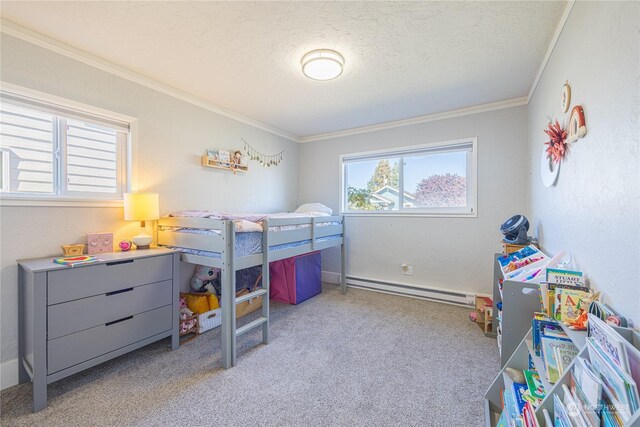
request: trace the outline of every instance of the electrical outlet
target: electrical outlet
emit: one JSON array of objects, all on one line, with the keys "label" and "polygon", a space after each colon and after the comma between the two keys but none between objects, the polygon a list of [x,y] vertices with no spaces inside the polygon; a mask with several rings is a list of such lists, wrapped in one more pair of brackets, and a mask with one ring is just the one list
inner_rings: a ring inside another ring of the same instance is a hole
[{"label": "electrical outlet", "polygon": [[404,275],[413,275],[413,266],[405,264],[402,264],[401,267],[401,273]]}]

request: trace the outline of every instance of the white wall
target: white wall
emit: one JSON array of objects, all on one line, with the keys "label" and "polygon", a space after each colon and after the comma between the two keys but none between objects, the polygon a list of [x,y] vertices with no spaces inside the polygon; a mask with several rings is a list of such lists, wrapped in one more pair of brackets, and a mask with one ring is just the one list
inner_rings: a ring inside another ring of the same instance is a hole
[{"label": "white wall", "polygon": [[[17,39],[3,34],[1,40],[1,77],[4,81],[139,118],[137,187],[139,191],[154,191],[160,193],[160,214],[181,209],[211,209],[229,211],[271,212],[295,209],[297,194],[298,144],[219,115]],[[4,207],[0,209],[1,241],[1,299],[0,360],[3,364],[17,357],[17,278],[16,259],[46,256],[60,252],[59,244],[82,241],[88,231],[114,231],[116,240],[137,234],[136,224],[125,224],[121,208]],[[276,153],[285,149],[284,160],[278,167],[266,169],[250,161],[250,171],[244,175],[200,167],[200,156],[208,148],[215,147],[225,149],[242,148],[241,136],[263,153]]]},{"label": "white wall", "polygon": [[[550,253],[566,250],[571,251],[581,267],[589,276],[594,287],[604,292],[607,302],[640,325],[640,197],[639,122],[640,110],[639,58],[640,2],[576,2],[529,105],[528,114],[528,128],[530,179],[530,219],[539,225],[541,245]],[[567,79],[572,89],[572,105],[583,105],[586,118],[587,136],[571,146],[567,157],[561,166],[557,183],[554,187],[546,188],[541,183],[539,167],[548,114],[566,124],[569,114],[560,114],[561,89]]]},{"label": "white wall", "polygon": [[[526,107],[523,106],[416,125],[303,144],[300,149],[300,202],[319,201],[339,211],[340,183],[339,154],[350,153],[428,143],[474,136],[478,138],[478,218],[387,217],[349,217],[346,222],[348,239],[347,273],[355,276],[469,292],[491,293],[492,269],[492,255],[501,250],[499,224],[515,213],[522,213],[526,206],[527,159],[526,152]],[[336,250],[323,257],[323,270],[336,272],[340,269]],[[414,276],[401,275],[400,266],[404,261],[414,266]]]}]

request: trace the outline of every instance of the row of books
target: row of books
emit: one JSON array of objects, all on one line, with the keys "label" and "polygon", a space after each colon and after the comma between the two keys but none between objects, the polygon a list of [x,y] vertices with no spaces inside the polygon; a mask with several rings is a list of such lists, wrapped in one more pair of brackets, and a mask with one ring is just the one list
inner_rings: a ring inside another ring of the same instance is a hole
[{"label": "row of books", "polygon": [[540,427],[535,416],[535,410],[539,407],[546,395],[546,391],[538,373],[531,359],[529,363],[529,368],[522,371],[522,375],[516,374],[516,378],[505,382],[505,387],[502,393],[503,410],[497,424],[497,427]]},{"label": "row of books", "polygon": [[573,360],[580,351],[567,335],[557,321],[547,316],[543,313],[535,313],[532,323],[532,346],[536,356],[540,358],[544,366],[546,379],[550,384],[554,384],[564,373]]},{"label": "row of books", "polygon": [[[553,419],[543,410],[546,425],[565,427],[622,427],[639,409],[639,401],[637,384],[640,379],[640,351],[603,321],[594,315],[589,315],[590,332],[586,342],[588,358],[575,355],[571,358],[572,363],[560,386],[561,391],[553,394]],[[502,395],[503,409],[497,427],[540,427],[535,412],[546,397],[547,392],[534,363],[530,357],[529,368],[523,371],[524,382],[505,380],[505,387]],[[556,333],[555,329],[548,327],[556,321],[536,319],[539,327],[543,333],[547,328],[553,337]],[[542,344],[539,350],[543,356],[546,348]]]},{"label": "row of books", "polygon": [[622,427],[639,409],[639,400],[637,384],[640,379],[640,351],[608,325],[596,316],[589,314],[590,335],[587,339],[587,348],[588,358],[577,357],[568,376],[568,385],[562,384],[563,394],[562,400],[558,395],[554,396],[554,425],[562,427],[596,427],[605,426]]}]

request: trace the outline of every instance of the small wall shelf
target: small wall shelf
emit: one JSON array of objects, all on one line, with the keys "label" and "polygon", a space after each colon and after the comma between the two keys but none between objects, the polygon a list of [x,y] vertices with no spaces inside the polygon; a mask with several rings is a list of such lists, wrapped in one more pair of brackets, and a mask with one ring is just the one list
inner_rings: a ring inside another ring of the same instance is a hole
[{"label": "small wall shelf", "polygon": [[240,172],[244,173],[248,171],[248,165],[242,165],[226,163],[221,162],[216,159],[203,155],[201,158],[201,165],[205,167],[229,171],[234,172],[232,173]]}]

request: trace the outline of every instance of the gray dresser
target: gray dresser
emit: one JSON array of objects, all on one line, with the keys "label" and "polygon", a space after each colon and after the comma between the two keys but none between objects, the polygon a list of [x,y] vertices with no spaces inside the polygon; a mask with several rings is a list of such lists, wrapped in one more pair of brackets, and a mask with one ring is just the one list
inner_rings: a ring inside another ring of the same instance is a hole
[{"label": "gray dresser", "polygon": [[33,410],[38,411],[46,407],[48,384],[171,335],[172,349],[178,348],[179,253],[168,249],[155,249],[99,254],[100,262],[82,266],[68,267],[53,263],[52,257],[18,261],[19,275],[19,340],[19,382],[33,381]]}]

